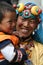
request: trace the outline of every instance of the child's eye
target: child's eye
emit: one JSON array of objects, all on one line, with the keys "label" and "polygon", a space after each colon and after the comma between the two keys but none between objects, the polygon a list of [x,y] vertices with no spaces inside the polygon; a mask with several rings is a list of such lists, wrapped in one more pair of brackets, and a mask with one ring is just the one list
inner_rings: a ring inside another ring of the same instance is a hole
[{"label": "child's eye", "polygon": [[17,20],[18,19],[13,19],[11,20],[7,21],[10,23],[11,23]]},{"label": "child's eye", "polygon": [[14,21],[17,21],[17,19],[14,19]]},{"label": "child's eye", "polygon": [[12,20],[8,21],[10,23],[8,24],[12,24]]},{"label": "child's eye", "polygon": [[7,21],[10,22],[12,22],[12,20]]}]

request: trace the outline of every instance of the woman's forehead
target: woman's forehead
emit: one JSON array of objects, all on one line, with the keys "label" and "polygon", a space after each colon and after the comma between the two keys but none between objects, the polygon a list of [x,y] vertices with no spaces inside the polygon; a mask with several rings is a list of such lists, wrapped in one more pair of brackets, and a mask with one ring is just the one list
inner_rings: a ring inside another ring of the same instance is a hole
[{"label": "woman's forehead", "polygon": [[20,19],[27,20],[34,20],[35,22],[35,19],[31,18],[24,18],[21,16],[17,17]]}]

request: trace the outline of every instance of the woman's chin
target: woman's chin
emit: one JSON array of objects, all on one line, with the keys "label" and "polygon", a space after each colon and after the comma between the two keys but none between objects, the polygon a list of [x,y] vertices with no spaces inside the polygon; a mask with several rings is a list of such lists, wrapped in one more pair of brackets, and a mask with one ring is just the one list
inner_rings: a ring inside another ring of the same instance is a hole
[{"label": "woman's chin", "polygon": [[24,34],[20,34],[19,37],[27,37],[31,35]]}]

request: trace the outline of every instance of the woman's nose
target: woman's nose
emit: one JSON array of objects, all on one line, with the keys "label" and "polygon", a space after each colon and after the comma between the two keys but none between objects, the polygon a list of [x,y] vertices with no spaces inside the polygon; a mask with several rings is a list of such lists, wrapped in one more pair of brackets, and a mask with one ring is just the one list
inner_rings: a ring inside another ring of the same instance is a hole
[{"label": "woman's nose", "polygon": [[21,21],[19,24],[19,26],[20,28],[23,24]]},{"label": "woman's nose", "polygon": [[23,24],[26,28],[28,26],[28,22],[23,22]]}]

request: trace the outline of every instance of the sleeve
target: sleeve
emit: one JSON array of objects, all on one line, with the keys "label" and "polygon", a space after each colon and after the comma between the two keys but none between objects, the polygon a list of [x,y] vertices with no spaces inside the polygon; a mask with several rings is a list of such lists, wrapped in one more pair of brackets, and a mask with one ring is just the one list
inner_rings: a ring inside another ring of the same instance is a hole
[{"label": "sleeve", "polygon": [[1,52],[5,58],[6,59],[10,62],[11,60],[12,62],[12,60],[16,54],[16,52],[14,52],[14,48],[15,49],[13,45],[14,44],[9,43],[11,44],[9,44],[1,49]]},{"label": "sleeve", "polygon": [[8,60],[10,63],[11,61],[18,62],[19,62],[26,59],[27,57],[27,56],[24,49],[17,49],[19,50],[15,49],[15,48],[12,43],[10,43],[8,44],[2,48],[1,47],[1,52],[7,61]]}]

